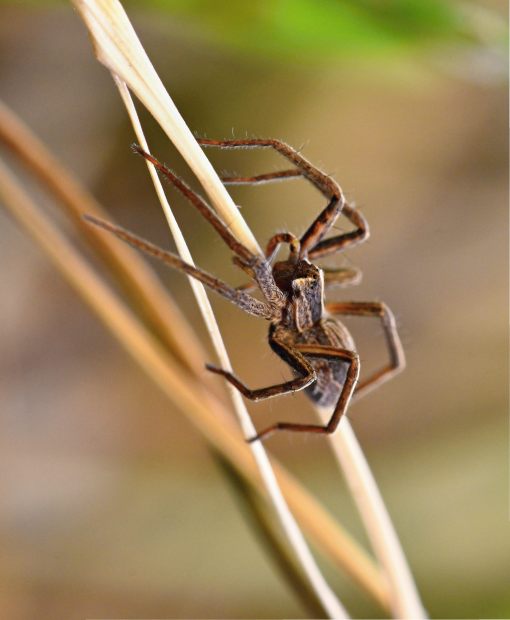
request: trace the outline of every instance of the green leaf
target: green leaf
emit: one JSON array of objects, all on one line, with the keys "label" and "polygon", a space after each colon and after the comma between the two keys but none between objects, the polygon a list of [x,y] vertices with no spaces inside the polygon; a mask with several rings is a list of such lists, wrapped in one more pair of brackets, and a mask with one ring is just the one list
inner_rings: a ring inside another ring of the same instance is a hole
[{"label": "green leaf", "polygon": [[341,56],[363,56],[384,53],[392,53],[421,48],[444,42],[470,43],[477,39],[462,7],[453,2],[441,0],[261,0],[234,2],[226,0],[151,0],[152,6],[177,15],[195,25],[206,36],[227,47],[267,56],[302,60],[334,59]]}]

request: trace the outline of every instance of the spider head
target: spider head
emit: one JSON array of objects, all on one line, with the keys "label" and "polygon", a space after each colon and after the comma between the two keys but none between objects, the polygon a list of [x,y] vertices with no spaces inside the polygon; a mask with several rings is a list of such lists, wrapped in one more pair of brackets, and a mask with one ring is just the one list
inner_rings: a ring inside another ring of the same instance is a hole
[{"label": "spider head", "polygon": [[323,275],[321,269],[305,260],[301,259],[296,261],[284,261],[275,263],[273,269],[273,276],[277,285],[287,296],[288,301],[287,310],[287,320],[296,326],[298,330],[304,329],[311,326],[322,317],[323,309]]},{"label": "spider head", "polygon": [[278,287],[284,292],[289,295],[294,296],[300,295],[310,290],[322,289],[322,275],[320,269],[306,260],[288,260],[286,261],[276,262],[273,267],[273,276]]}]

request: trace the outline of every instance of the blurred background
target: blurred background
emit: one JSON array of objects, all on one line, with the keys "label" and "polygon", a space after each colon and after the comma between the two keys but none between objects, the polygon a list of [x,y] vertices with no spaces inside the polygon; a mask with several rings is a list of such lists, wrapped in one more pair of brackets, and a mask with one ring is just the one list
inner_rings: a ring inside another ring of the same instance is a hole
[{"label": "blurred background", "polygon": [[[310,160],[332,174],[367,217],[373,234],[368,243],[326,263],[360,266],[365,274],[359,287],[331,290],[330,299],[383,300],[395,311],[408,360],[407,371],[351,408],[349,415],[385,497],[426,606],[433,618],[510,617],[510,529],[508,517],[507,351],[507,127],[506,2],[486,2],[293,0],[228,3],[159,1],[126,5],[139,35],[181,113],[197,135],[211,137],[277,137],[299,147]],[[0,369],[1,412],[0,617],[13,619],[107,617],[307,617],[302,607],[256,539],[226,479],[200,435],[170,405],[4,210],[0,210]],[[134,136],[109,73],[96,62],[83,24],[66,3],[0,3],[0,87],[2,97],[90,189],[120,223],[161,245],[173,247],[144,165],[128,150]],[[367,539],[323,438],[283,435],[270,440],[270,448],[312,490],[363,544]],[[304,182],[231,190],[262,245],[275,230],[303,231],[323,205],[323,198]],[[212,298],[236,372],[253,388],[289,375],[266,345],[266,324]],[[231,267],[229,252],[191,208],[170,191],[171,200],[198,265],[238,285],[243,277]],[[303,394],[248,406],[258,428],[280,419],[311,420],[314,414]],[[247,174],[278,170],[283,163],[271,152],[208,153],[218,169]],[[349,319],[365,372],[385,362],[383,339],[377,320]],[[382,617],[383,612],[325,562],[325,573],[354,617]],[[153,265],[209,347],[184,277]],[[144,116],[151,149],[191,182],[193,178],[153,121]]]}]

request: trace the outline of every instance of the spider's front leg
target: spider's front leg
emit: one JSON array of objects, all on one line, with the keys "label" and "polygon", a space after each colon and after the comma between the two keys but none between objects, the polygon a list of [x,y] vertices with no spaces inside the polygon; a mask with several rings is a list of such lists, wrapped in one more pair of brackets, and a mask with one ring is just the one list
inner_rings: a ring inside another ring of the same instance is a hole
[{"label": "spider's front leg", "polygon": [[161,248],[114,224],[87,214],[83,216],[86,221],[113,234],[123,241],[143,252],[160,260],[176,270],[181,271],[198,280],[241,309],[252,315],[270,320],[276,317],[275,310],[272,306],[249,295],[244,291],[237,290],[210,274],[184,261],[178,256]]},{"label": "spider's front leg", "polygon": [[[363,215],[353,207],[346,203],[341,189],[337,182],[308,161],[295,149],[282,141],[274,139],[264,139],[249,138],[228,140],[198,139],[199,144],[205,147],[217,147],[227,149],[269,148],[273,149],[293,164],[295,168],[255,176],[237,177],[225,177],[221,180],[226,184],[236,185],[259,184],[280,181],[302,177],[312,183],[329,201],[302,236],[300,240],[300,256],[308,255],[312,258],[328,255],[365,241],[369,236],[368,224]],[[341,213],[355,226],[354,230],[327,239],[323,239]]]}]

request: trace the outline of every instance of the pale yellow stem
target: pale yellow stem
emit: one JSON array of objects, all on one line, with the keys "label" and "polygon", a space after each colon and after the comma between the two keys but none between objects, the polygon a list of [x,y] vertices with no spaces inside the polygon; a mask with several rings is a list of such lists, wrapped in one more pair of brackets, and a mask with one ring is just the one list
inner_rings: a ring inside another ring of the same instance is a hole
[{"label": "pale yellow stem", "polygon": [[[255,442],[249,444],[273,507],[280,521],[284,533],[316,595],[331,618],[349,618],[348,614],[324,578],[286,502],[271,465],[268,455],[262,442]],[[191,277],[189,279],[198,305],[222,367],[231,372],[231,363],[210,303],[203,285]],[[160,180],[153,164],[147,162],[148,168],[179,253],[186,262],[193,264],[193,259],[168,203]],[[256,432],[243,399],[238,390],[229,385],[229,389],[235,411],[246,439],[254,436]],[[118,77],[114,76],[122,98],[125,104],[139,142],[144,150],[149,150],[136,110],[126,86]]]},{"label": "pale yellow stem", "polygon": [[191,370],[202,373],[205,356],[204,350],[179,309],[170,297],[154,273],[135,251],[111,237],[103,234],[96,228],[84,223],[81,216],[88,213],[106,219],[112,219],[93,197],[70,172],[45,146],[13,111],[0,101],[0,140],[42,183],[57,199],[57,203],[67,214],[93,247],[103,257],[105,265],[114,273],[124,286],[136,306],[153,326],[171,351]]}]

